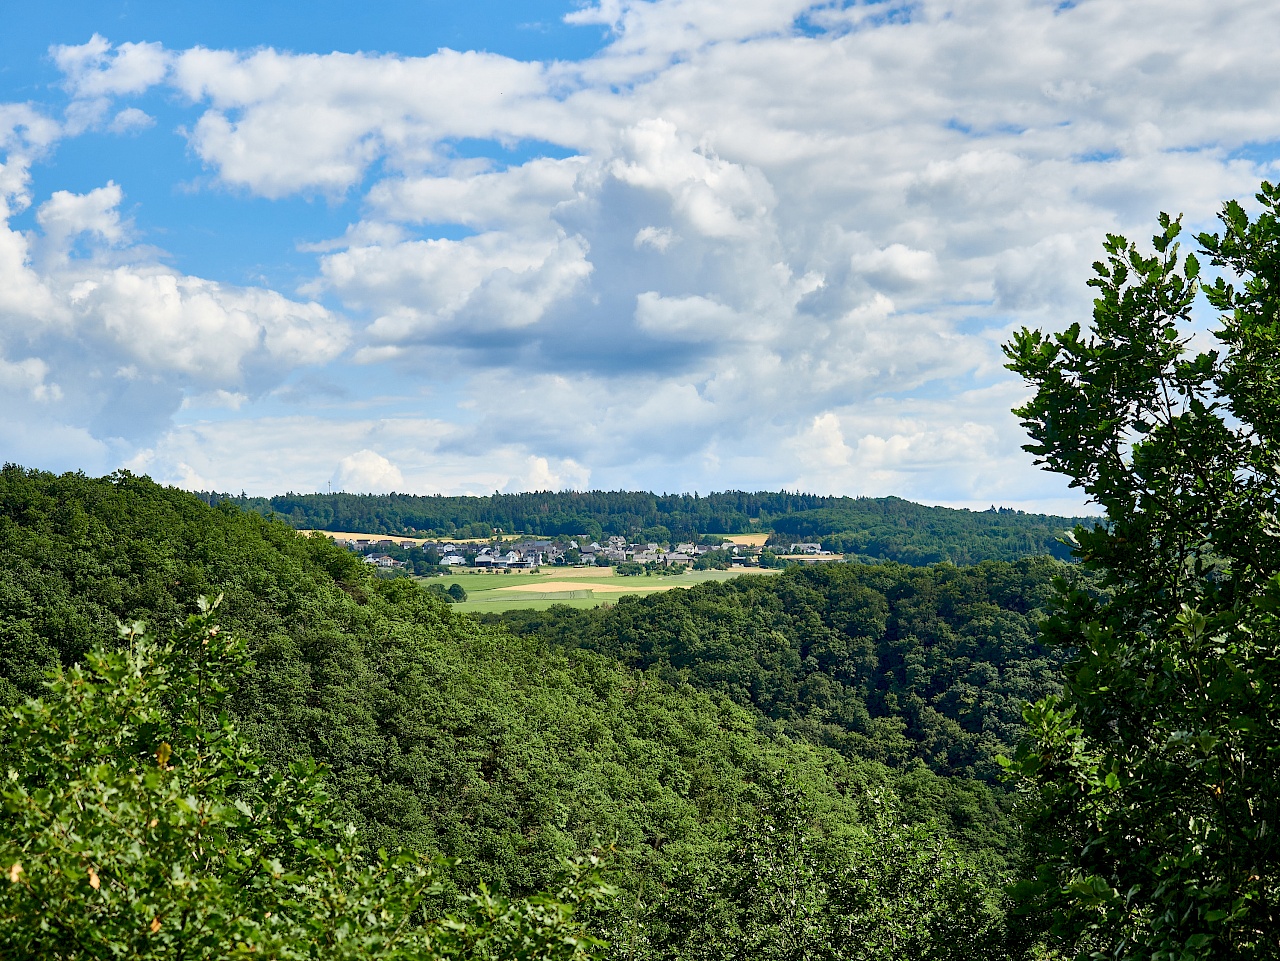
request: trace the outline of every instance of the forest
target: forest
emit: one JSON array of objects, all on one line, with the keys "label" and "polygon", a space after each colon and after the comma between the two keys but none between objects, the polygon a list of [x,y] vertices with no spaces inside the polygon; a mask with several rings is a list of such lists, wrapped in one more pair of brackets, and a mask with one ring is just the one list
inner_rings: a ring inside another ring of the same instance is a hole
[{"label": "forest", "polygon": [[[1116,236],[1095,268],[1093,325],[1051,334],[1023,329],[1005,346],[1010,368],[1034,389],[1019,409],[1031,454],[1106,510],[1105,522],[1075,526],[1072,564],[1048,555],[950,563],[843,563],[701,585],[600,608],[467,616],[410,578],[380,579],[357,557],[266,506],[190,494],[123,471],[99,479],[6,465],[0,472],[0,810],[0,956],[17,958],[662,959],[1270,959],[1280,956],[1280,787],[1275,760],[1280,753],[1280,567],[1276,284],[1280,284],[1280,190],[1264,184],[1258,218],[1228,203],[1221,233],[1197,237],[1203,257],[1241,282],[1200,280],[1200,260],[1179,250],[1180,223],[1163,215],[1151,254]],[[1189,309],[1200,291],[1221,314],[1220,352],[1190,354]],[[843,526],[847,508],[796,498],[806,537]]]},{"label": "forest", "polygon": [[[357,825],[363,847],[429,852],[450,859],[440,878],[451,893],[487,887],[514,898],[553,888],[566,858],[605,850],[608,877],[628,898],[597,910],[594,922],[618,952],[641,949],[650,957],[692,957],[708,905],[745,925],[749,896],[729,883],[748,853],[733,846],[768,819],[804,817],[826,885],[852,869],[846,860],[857,846],[901,848],[904,853],[874,884],[899,885],[898,871],[923,872],[952,897],[971,900],[982,921],[972,938],[988,938],[1001,922],[1001,891],[1016,845],[1006,796],[991,774],[991,751],[1017,735],[972,738],[978,714],[961,706],[966,685],[991,663],[1025,674],[979,709],[1009,719],[1007,698],[1036,693],[1053,661],[1035,646],[1028,616],[1044,598],[1053,561],[1000,564],[913,582],[910,568],[885,567],[877,579],[785,574],[770,615],[753,616],[750,592],[689,591],[704,630],[721,606],[739,616],[707,636],[699,658],[674,648],[648,659],[583,634],[582,642],[474,622],[407,580],[379,580],[355,557],[320,535],[302,536],[280,522],[121,473],[108,478],[45,474],[8,465],[0,475],[0,697],[11,707],[38,693],[47,671],[82,661],[115,636],[117,621],[173,632],[204,597],[222,594],[217,623],[229,634],[249,639],[253,666],[236,680],[227,702],[239,730],[262,750],[264,768],[281,773],[294,761],[319,762],[340,816]],[[946,594],[953,624],[963,632],[970,616],[1007,621],[1006,652],[984,650],[989,642],[935,625],[939,665],[877,667],[880,647],[891,661],[884,623],[915,631],[909,610]],[[767,643],[769,636],[826,618],[826,642],[802,653]],[[636,631],[662,610],[626,603],[609,613],[634,614]],[[840,643],[867,647],[850,670],[835,667]]]},{"label": "forest", "polygon": [[598,540],[611,535],[662,542],[696,539],[700,535],[776,531],[777,542],[820,540],[828,549],[872,560],[891,560],[916,566],[943,561],[967,564],[1048,554],[1066,560],[1071,556],[1063,535],[1085,519],[1029,514],[1006,508],[978,512],[920,505],[895,497],[834,497],[782,492],[661,495],[644,492],[566,491],[490,495],[486,497],[350,494],[288,494],[269,498],[202,492],[197,495],[209,505],[230,501],[247,510],[279,517],[296,528],[397,535],[487,537],[497,530],[541,536],[583,536]]}]

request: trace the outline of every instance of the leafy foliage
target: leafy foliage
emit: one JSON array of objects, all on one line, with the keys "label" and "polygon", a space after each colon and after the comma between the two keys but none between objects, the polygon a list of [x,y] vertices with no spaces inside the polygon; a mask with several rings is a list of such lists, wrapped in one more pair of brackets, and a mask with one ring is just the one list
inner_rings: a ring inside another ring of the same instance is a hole
[{"label": "leafy foliage", "polygon": [[[1184,959],[1275,958],[1280,927],[1280,726],[1278,479],[1277,432],[1280,427],[1280,190],[1264,183],[1256,220],[1234,201],[1223,208],[1223,233],[1199,236],[1203,255],[1226,275],[1200,287],[1198,258],[1179,254],[1180,223],[1163,214],[1150,256],[1122,237],[1109,236],[1092,285],[1098,292],[1089,333],[1074,325],[1057,336],[1023,329],[1006,348],[1011,367],[1037,388],[1034,398],[1019,410],[1033,442],[1027,449],[1106,508],[1108,525],[1077,530],[1080,558],[1103,575],[1100,592],[1067,589],[1045,632],[1072,653],[1061,698],[1045,698],[1026,712],[1033,736],[1011,765],[1029,793],[1028,837],[1037,841],[1038,878],[1020,888],[1029,908],[1046,913],[1058,944],[1074,955]],[[1199,286],[1221,314],[1220,350],[1190,353],[1190,311]]]},{"label": "leafy foliage", "polygon": [[982,879],[938,832],[925,825],[902,827],[898,814],[879,806],[867,826],[837,839],[822,832],[805,795],[780,776],[764,782],[756,810],[740,826],[723,858],[709,864],[694,865],[640,916],[642,956],[657,959],[772,961],[888,959],[892,958],[949,959],[1015,956],[1000,920],[1000,911],[986,896]]},{"label": "leafy foliage", "polygon": [[999,782],[998,754],[1011,752],[1023,733],[1022,704],[1056,690],[1059,655],[1040,643],[1034,622],[1052,597],[1051,579],[1068,571],[1054,561],[1039,559],[1010,564],[990,562],[972,568],[836,565],[793,568],[776,577],[746,577],[638,598],[626,596],[611,608],[513,611],[487,617],[565,648],[597,650],[670,681],[724,694],[763,715],[762,722],[848,754],[903,767],[920,760],[939,773]]},{"label": "leafy foliage", "polygon": [[1071,552],[1063,537],[1081,519],[1029,514],[1009,509],[974,512],[918,505],[895,497],[878,498],[839,498],[833,506],[796,512],[773,518],[770,545],[785,545],[796,541],[819,540],[829,550],[868,560],[887,560],[918,566],[946,562],[963,565],[1047,555],[1067,561]]},{"label": "leafy foliage", "polygon": [[559,896],[517,904],[480,893],[458,903],[452,915],[424,925],[421,913],[428,897],[443,890],[433,865],[413,855],[361,857],[354,827],[340,828],[314,764],[298,763],[268,772],[223,709],[235,674],[250,667],[244,646],[218,631],[207,608],[161,645],[136,624],[122,630],[127,648],[90,650],[85,664],[55,675],[44,696],[12,710],[0,749],[9,771],[1,797],[5,816],[0,825],[0,951],[6,958],[168,958],[387,959],[472,958],[585,959],[599,947],[574,917],[574,902],[599,901],[612,891],[589,874],[575,880]]}]

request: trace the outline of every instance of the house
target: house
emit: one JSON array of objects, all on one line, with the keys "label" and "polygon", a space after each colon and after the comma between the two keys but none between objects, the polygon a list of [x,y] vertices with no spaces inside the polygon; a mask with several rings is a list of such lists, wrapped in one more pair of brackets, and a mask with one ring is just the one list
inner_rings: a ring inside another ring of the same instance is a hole
[{"label": "house", "polygon": [[612,536],[608,538],[608,547],[615,550],[625,551],[627,544],[626,538],[621,536]]},{"label": "house", "polygon": [[465,565],[465,559],[461,554],[455,553],[450,553],[441,557],[439,564],[446,566],[454,566]]},{"label": "house", "polygon": [[791,545],[789,553],[794,554],[817,554],[830,553],[824,551],[820,543],[798,543]]},{"label": "house", "polygon": [[667,554],[663,555],[665,566],[671,566],[675,564],[688,564],[692,563],[693,559],[692,555],[679,551],[665,553]]},{"label": "house", "polygon": [[398,568],[406,566],[403,562],[395,559],[385,554],[372,554],[365,557],[364,562],[382,568]]}]

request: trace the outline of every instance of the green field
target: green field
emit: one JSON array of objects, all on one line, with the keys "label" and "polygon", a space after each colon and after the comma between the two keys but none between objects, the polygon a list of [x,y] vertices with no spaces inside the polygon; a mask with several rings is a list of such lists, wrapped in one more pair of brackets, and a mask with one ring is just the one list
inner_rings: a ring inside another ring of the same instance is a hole
[{"label": "green field", "polygon": [[[737,576],[772,575],[778,571],[755,568],[732,570],[689,571],[675,576],[642,575],[625,577],[614,574],[610,567],[596,571],[585,569],[545,568],[535,573],[467,573],[420,579],[423,583],[444,585],[459,584],[467,591],[467,600],[455,606],[460,610],[476,612],[497,612],[515,609],[545,609],[555,604],[584,608],[596,607],[627,595],[645,595],[665,590],[685,588],[704,581],[722,581]],[[545,584],[548,590],[536,590]]]}]

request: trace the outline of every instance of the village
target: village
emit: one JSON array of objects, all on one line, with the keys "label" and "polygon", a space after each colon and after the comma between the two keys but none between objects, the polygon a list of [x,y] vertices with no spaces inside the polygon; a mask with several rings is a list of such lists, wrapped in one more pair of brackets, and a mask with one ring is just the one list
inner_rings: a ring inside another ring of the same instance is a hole
[{"label": "village", "polygon": [[713,560],[717,566],[746,567],[769,565],[775,562],[812,562],[842,560],[842,556],[824,549],[820,543],[799,542],[771,548],[753,544],[680,542],[663,544],[654,542],[631,543],[623,536],[609,536],[604,543],[569,538],[498,540],[486,542],[363,537],[328,534],[336,543],[363,556],[366,563],[385,569],[425,573],[430,569],[448,568],[498,572],[535,570],[544,566],[597,567],[620,567],[633,564],[644,570],[680,570]]}]

